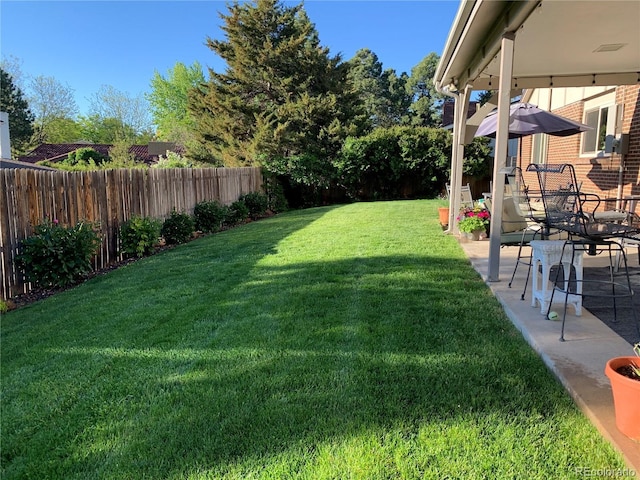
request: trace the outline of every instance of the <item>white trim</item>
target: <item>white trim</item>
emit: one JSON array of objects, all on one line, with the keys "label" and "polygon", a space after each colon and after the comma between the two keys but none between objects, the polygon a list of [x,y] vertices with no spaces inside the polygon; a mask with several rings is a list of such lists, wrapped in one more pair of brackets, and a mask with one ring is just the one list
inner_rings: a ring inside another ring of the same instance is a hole
[{"label": "white trim", "polygon": [[[605,135],[614,135],[617,115],[615,102],[616,96],[615,89],[604,94],[592,98],[588,100],[584,101],[582,122],[587,124],[587,114],[597,111],[600,118],[601,109],[608,108]],[[611,155],[603,151],[605,149],[584,151],[585,143],[585,139],[592,134],[599,135],[599,131],[589,131],[581,134],[580,143],[580,158],[606,158]],[[598,141],[596,136],[596,143]]]}]

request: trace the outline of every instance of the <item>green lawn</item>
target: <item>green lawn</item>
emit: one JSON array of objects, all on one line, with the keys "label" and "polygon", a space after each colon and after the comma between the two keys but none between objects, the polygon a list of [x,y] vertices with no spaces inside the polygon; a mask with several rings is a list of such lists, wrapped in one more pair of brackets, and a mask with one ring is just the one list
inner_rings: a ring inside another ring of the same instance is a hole
[{"label": "green lawn", "polygon": [[2,442],[2,478],[66,479],[349,478],[509,478],[522,479],[581,478],[576,468],[625,468],[620,456],[605,442],[513,326],[452,237],[441,234],[436,200],[364,203],[291,212],[200,239],[130,265],[41,302],[3,315],[1,332]]}]

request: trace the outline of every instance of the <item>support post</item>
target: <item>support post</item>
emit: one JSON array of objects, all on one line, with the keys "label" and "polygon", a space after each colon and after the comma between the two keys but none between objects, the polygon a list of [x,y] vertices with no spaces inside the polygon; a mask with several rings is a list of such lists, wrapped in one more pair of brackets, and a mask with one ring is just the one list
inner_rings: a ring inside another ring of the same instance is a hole
[{"label": "support post", "polygon": [[487,281],[492,282],[499,281],[500,257],[500,236],[504,196],[504,174],[500,172],[505,167],[508,150],[508,136],[512,77],[515,34],[510,32],[503,35],[501,44],[500,65],[500,74],[498,98],[497,126],[493,175],[492,207],[491,218],[491,230],[489,250],[489,259]]},{"label": "support post", "polygon": [[460,194],[462,183],[462,178],[464,155],[464,142],[466,127],[467,114],[472,90],[470,86],[466,86],[464,92],[458,95],[455,99],[452,159],[450,180],[451,190],[449,204],[450,208],[449,213],[449,224],[448,233],[459,234],[458,224],[456,220],[460,209]]}]

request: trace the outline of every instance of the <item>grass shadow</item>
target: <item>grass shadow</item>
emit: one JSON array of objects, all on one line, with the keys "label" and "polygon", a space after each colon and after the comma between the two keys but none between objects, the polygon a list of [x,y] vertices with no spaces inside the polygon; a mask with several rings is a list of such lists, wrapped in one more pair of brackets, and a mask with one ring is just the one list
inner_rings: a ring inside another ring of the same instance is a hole
[{"label": "grass shadow", "polygon": [[[3,402],[3,466],[7,477],[46,474],[50,477],[117,478],[167,478],[241,476],[292,476],[317,475],[323,462],[330,464],[328,476],[339,476],[345,457],[361,457],[372,464],[366,475],[398,476],[408,464],[443,475],[473,476],[501,465],[517,465],[515,475],[554,471],[553,445],[566,440],[566,429],[581,417],[570,399],[504,316],[501,307],[461,253],[449,254],[435,245],[416,253],[393,253],[397,235],[381,239],[362,228],[359,234],[368,241],[338,239],[332,246],[331,235],[293,238],[333,209],[318,209],[275,218],[194,242],[88,283],[65,300],[51,299],[18,316],[10,316],[4,338],[21,337],[21,342],[3,341],[2,356],[10,386]],[[553,458],[532,466],[530,445]],[[317,224],[318,231],[341,230],[341,224]],[[485,465],[468,454],[482,450]],[[579,458],[588,447],[580,446],[569,454]],[[376,242],[376,255],[367,251],[368,242]],[[412,450],[405,460],[397,460],[403,449]],[[601,449],[606,462],[613,457],[611,450]]]}]

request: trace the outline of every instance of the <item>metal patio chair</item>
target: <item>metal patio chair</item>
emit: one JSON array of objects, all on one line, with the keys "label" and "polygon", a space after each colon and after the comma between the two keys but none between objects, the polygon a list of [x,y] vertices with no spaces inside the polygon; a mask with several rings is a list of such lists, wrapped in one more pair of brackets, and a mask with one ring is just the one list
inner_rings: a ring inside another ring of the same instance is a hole
[{"label": "metal patio chair", "polygon": [[[525,183],[521,168],[516,167],[511,175],[507,175],[508,183],[513,201],[514,207],[518,215],[526,221],[526,227],[520,231],[520,237],[518,242],[513,244],[518,246],[518,252],[513,272],[508,287],[511,288],[518,269],[520,264],[527,265],[528,269],[522,294],[521,295],[521,300],[525,299],[526,292],[531,274],[532,260],[532,253],[530,249],[528,255],[523,254],[523,249],[530,248],[530,242],[533,240],[548,238],[551,233],[544,228],[545,220],[545,215],[541,195],[537,190],[533,190]],[[536,209],[533,207],[534,203],[540,206]]]},{"label": "metal patio chair", "polygon": [[[568,297],[570,293],[576,294],[576,282],[593,282],[604,283],[610,287],[610,293],[602,295],[613,299],[614,318],[617,322],[617,298],[628,298],[631,305],[632,316],[640,335],[640,325],[638,321],[638,315],[633,306],[633,295],[625,251],[620,242],[626,238],[631,238],[640,233],[640,226],[627,222],[608,221],[606,215],[599,215],[600,199],[597,195],[580,192],[574,169],[571,164],[530,164],[526,170],[536,172],[545,213],[544,222],[545,229],[556,229],[569,235],[563,247],[563,256],[566,249],[570,249],[571,266],[578,250],[590,255],[595,255],[605,252],[609,254],[609,280],[605,282],[594,280],[572,278],[573,271],[569,271],[569,279],[560,279],[559,275],[563,272],[563,268],[557,268],[551,300],[557,291],[565,294],[565,307],[562,320],[560,340],[564,342],[564,332]],[[621,282],[615,274],[615,255],[621,257],[624,274]],[[550,302],[547,315],[552,307]],[[570,292],[572,284],[575,291]],[[566,289],[558,285],[567,285]]]}]

